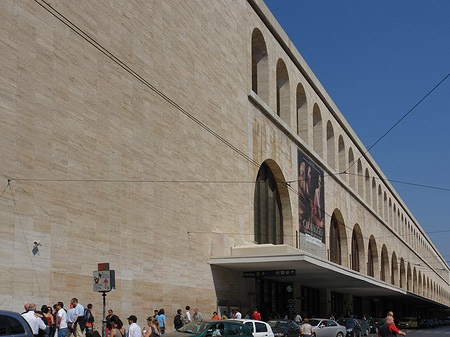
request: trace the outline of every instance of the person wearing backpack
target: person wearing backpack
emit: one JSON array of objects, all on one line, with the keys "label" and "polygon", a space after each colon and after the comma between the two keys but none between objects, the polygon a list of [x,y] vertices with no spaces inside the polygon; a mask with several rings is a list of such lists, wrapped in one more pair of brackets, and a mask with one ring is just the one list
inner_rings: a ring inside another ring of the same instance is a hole
[{"label": "person wearing backpack", "polygon": [[85,315],[84,315],[86,323],[86,334],[88,335],[94,331],[94,317],[92,313],[92,305],[90,302],[87,306],[87,307],[85,310]]},{"label": "person wearing backpack", "polygon": [[183,327],[184,323],[183,325],[182,312],[182,310],[180,309],[177,310],[177,314],[174,318],[174,326],[175,330],[177,330],[182,327]]}]

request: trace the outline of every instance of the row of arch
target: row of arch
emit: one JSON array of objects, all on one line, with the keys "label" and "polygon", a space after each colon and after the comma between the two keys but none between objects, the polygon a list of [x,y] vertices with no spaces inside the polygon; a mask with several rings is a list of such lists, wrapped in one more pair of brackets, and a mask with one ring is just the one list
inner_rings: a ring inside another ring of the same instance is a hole
[{"label": "row of arch", "polygon": [[[419,269],[426,269],[419,264],[409,261],[403,257],[398,257],[395,251],[390,254],[385,243],[380,247],[373,235],[370,236],[366,244],[360,227],[357,223],[353,227],[352,234],[350,243],[348,243],[346,227],[341,213],[337,208],[332,215],[330,224],[329,261],[351,268],[356,271],[389,283],[432,300],[441,300],[448,295],[444,289],[434,281],[427,276]],[[348,249],[350,244],[350,252]]]},{"label": "row of arch", "polygon": [[[347,147],[343,135],[335,136],[334,120],[329,120],[324,123],[322,114],[318,104],[314,103],[311,111],[303,83],[298,83],[295,88],[295,121],[291,120],[291,92],[289,74],[286,64],[280,57],[276,63],[276,114],[291,127],[295,128],[299,136],[312,146],[314,151],[334,170],[341,173],[346,172],[340,175],[350,186],[382,219],[416,251],[423,257],[428,259],[432,258],[440,262],[438,257],[426,238],[414,223],[390,194],[384,183],[375,173],[371,173],[372,169],[361,161],[359,152],[354,151],[351,145]],[[252,90],[263,100],[268,104],[271,90],[271,85],[269,79],[270,68],[268,51],[263,33],[256,27],[252,34],[251,48],[252,70]]]},{"label": "row of arch", "polygon": [[[396,251],[389,252],[387,243],[379,243],[373,235],[365,236],[360,225],[356,224],[351,228],[346,225],[341,211],[337,208],[333,212],[329,224],[325,224],[325,228],[329,233],[326,243],[328,251],[328,259],[335,263],[399,287],[422,296],[441,302],[448,302],[450,294],[429,276],[430,270],[411,259],[398,255]],[[264,162],[259,169],[255,184],[254,207],[254,237],[256,242],[260,244],[284,244],[285,232],[288,236],[292,228],[292,214],[290,198],[286,185],[282,183],[285,179],[281,170],[275,161],[269,159]],[[351,229],[351,240],[347,233],[347,229]]]}]

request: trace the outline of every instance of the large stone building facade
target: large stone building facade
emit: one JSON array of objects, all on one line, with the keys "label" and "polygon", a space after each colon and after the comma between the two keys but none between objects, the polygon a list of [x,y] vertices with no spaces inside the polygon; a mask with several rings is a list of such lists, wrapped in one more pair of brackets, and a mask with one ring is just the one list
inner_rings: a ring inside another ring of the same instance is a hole
[{"label": "large stone building facade", "polygon": [[188,304],[206,313],[238,307],[243,311],[258,306],[266,319],[271,313],[301,311],[308,315],[343,314],[350,312],[376,315],[390,307],[406,314],[421,314],[424,307],[437,309],[449,307],[449,267],[294,46],[261,0],[211,1],[199,0],[177,1],[28,1],[7,0],[0,2],[1,48],[0,128],[2,192],[0,200],[0,307],[19,311],[25,301],[49,304],[76,296],[83,303],[92,302],[99,308],[102,296],[92,290],[92,273],[100,262],[108,262],[116,272],[116,290],[107,295],[108,306],[121,315],[137,314],[142,319],[153,309],[164,307],[169,314]]}]

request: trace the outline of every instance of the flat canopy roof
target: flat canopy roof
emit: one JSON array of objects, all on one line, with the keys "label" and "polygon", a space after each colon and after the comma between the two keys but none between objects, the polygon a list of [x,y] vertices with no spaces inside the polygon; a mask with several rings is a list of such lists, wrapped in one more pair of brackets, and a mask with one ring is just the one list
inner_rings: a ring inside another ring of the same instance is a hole
[{"label": "flat canopy roof", "polygon": [[295,276],[269,276],[264,278],[287,282],[292,282],[297,281],[306,286],[322,289],[328,289],[342,293],[350,293],[357,296],[372,297],[381,297],[388,296],[403,297],[404,299],[421,300],[443,307],[447,308],[447,306],[409,292],[401,288],[360,273],[294,248],[290,247],[284,251],[290,254],[283,254],[281,250],[276,251],[267,244],[267,248],[259,246],[255,247],[240,247],[232,248],[232,256],[222,257],[210,257],[210,264],[236,271],[245,272],[270,271],[277,270],[295,270]]}]

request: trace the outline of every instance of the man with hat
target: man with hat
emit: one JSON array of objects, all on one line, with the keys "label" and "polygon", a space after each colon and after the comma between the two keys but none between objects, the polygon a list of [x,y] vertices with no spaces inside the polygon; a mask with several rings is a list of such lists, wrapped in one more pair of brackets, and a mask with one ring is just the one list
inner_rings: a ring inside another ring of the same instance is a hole
[{"label": "man with hat", "polygon": [[127,319],[130,326],[127,333],[127,337],[140,337],[142,336],[142,332],[141,328],[137,323],[137,317],[134,315],[130,315]]}]

